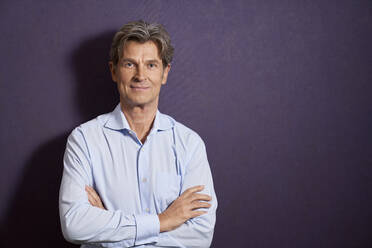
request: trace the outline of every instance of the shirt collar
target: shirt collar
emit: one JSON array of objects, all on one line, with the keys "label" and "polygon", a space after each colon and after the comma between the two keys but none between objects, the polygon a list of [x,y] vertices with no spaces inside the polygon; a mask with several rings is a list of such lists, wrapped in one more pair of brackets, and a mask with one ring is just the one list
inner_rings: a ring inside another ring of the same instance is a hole
[{"label": "shirt collar", "polygon": [[[118,130],[122,130],[124,129],[131,130],[128,122],[123,112],[122,113],[120,102],[115,108],[109,115],[107,121],[104,126],[111,129]],[[172,128],[174,125],[174,121],[171,121],[174,119],[168,118],[158,110],[157,110],[152,130],[166,130]]]}]

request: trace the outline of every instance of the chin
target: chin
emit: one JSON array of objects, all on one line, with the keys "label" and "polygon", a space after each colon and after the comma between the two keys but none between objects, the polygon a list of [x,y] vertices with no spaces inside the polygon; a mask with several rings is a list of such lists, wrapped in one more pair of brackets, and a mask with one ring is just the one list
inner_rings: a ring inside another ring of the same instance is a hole
[{"label": "chin", "polygon": [[133,95],[129,94],[131,95],[125,95],[125,97],[121,97],[121,102],[123,102],[129,105],[130,106],[143,106],[151,104],[156,103],[158,98],[154,98],[147,95]]},{"label": "chin", "polygon": [[146,105],[150,103],[151,103],[151,101],[144,99],[129,99],[129,101],[126,101],[132,106],[137,106],[141,107]]}]

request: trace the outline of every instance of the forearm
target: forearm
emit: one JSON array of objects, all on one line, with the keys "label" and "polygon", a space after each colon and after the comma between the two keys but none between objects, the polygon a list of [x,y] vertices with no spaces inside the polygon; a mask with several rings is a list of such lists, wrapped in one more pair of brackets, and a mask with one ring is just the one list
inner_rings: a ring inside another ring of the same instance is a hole
[{"label": "forearm", "polygon": [[197,247],[199,248],[210,247],[213,238],[215,219],[214,213],[208,214],[189,220],[177,228],[171,231],[167,232],[160,233],[158,241],[154,246],[161,247]]},{"label": "forearm", "polygon": [[62,203],[61,210],[61,219],[62,229],[65,239],[73,243],[110,242],[116,242],[124,240],[127,240],[129,246],[134,244],[136,229],[134,216],[126,216],[119,211],[115,212],[103,210],[83,204],[78,204],[71,206],[66,212]]},{"label": "forearm", "polygon": [[121,242],[126,247],[142,244],[156,242],[159,232],[158,216],[154,215],[137,215],[124,213],[120,210],[114,211],[103,210],[99,208],[91,206],[85,199],[83,195],[80,201],[70,199],[73,194],[64,193],[61,187],[60,202],[60,215],[63,234],[66,239],[73,243],[94,243]]},{"label": "forearm", "polygon": [[60,199],[59,204],[62,229],[64,237],[69,241],[73,243],[94,243],[121,242],[124,247],[156,242],[159,232],[160,225],[157,215],[125,213],[119,210],[113,211],[105,210],[92,206],[87,199],[87,195],[81,183],[73,183],[69,173],[66,172],[63,177],[60,192]]},{"label": "forearm", "polygon": [[[190,212],[186,211],[177,212],[179,210],[183,210],[188,207],[189,192],[194,191],[196,187],[192,187],[186,191],[171,204],[164,213],[159,215],[161,230],[156,246],[161,247],[210,247],[213,237],[214,228],[216,220],[217,199],[213,189],[211,192],[212,197],[206,198],[206,195],[195,193],[191,195],[191,199],[195,199],[192,203],[193,207],[198,207]],[[182,224],[175,228],[171,228],[175,222],[177,223],[180,216],[179,214],[188,216],[193,215],[197,217],[189,218]],[[197,203],[199,200],[204,201],[208,201],[208,207],[200,207],[207,204],[207,203]],[[206,213],[199,215],[202,212]],[[163,214],[167,214],[164,217]]]}]

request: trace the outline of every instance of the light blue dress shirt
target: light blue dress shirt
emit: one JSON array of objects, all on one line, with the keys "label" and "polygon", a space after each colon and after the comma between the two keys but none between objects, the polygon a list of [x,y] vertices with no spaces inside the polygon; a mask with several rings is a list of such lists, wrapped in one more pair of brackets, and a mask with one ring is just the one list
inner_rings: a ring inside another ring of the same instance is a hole
[{"label": "light blue dress shirt", "polygon": [[[85,247],[209,247],[212,240],[216,215],[217,201],[213,185],[212,177],[203,141],[194,131],[177,122],[172,118],[157,111],[153,126],[143,145],[130,127],[118,103],[114,111],[100,116],[75,128],[68,139],[64,159],[64,168],[60,191],[59,206],[62,229],[64,236],[68,241],[80,244]],[[187,189],[197,185],[206,185],[202,193],[212,196],[212,207],[208,209],[206,214],[189,220],[173,231],[160,233],[160,223],[157,215],[164,211],[175,199]],[[92,186],[100,196],[107,210],[94,207],[89,203],[85,189],[86,185]]]}]

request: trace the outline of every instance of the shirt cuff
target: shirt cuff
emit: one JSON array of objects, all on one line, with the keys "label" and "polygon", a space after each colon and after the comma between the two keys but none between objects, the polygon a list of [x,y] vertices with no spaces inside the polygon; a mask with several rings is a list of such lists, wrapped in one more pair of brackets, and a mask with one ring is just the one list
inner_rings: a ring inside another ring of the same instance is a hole
[{"label": "shirt cuff", "polygon": [[144,214],[142,215],[135,215],[136,225],[136,234],[135,245],[141,245],[150,243],[154,243],[158,241],[158,237],[160,232],[160,224],[159,219],[157,215]]}]

